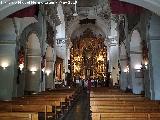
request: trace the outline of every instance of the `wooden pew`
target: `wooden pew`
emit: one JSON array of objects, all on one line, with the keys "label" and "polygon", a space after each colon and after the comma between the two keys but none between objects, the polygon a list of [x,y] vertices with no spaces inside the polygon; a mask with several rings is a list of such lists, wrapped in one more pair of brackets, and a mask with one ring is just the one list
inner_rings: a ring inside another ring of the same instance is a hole
[{"label": "wooden pew", "polygon": [[[43,99],[39,99],[41,100],[35,99],[37,100],[32,99],[31,101],[31,99],[27,100],[28,99],[22,100],[6,101],[0,102],[1,103],[0,107],[0,111],[5,111],[12,112],[16,111],[20,112],[18,111],[25,112],[42,112],[47,113],[45,112],[55,113],[51,115],[56,115],[57,113],[61,111],[61,107],[57,107],[57,106],[61,106],[61,102],[60,100],[54,101],[56,100],[45,100],[45,98]],[[50,108],[49,110],[47,106],[46,111],[45,110],[45,106],[44,108],[45,105],[48,106],[50,105],[49,109]]]},{"label": "wooden pew", "polygon": [[52,116],[53,117],[55,117],[55,112],[54,114],[52,106],[48,105],[2,105],[4,104],[0,105],[0,112],[24,112],[22,113],[27,112],[34,112],[39,114],[39,118],[40,116],[43,117],[45,119]]},{"label": "wooden pew", "polygon": [[38,120],[38,113],[34,113],[26,112],[25,113],[19,112],[0,112],[0,120]]},{"label": "wooden pew", "polygon": [[0,105],[0,112],[52,112],[53,110],[52,111],[52,106],[48,105],[2,105],[4,104]]},{"label": "wooden pew", "polygon": [[90,94],[91,99],[92,98],[97,97],[103,97],[101,98],[107,97],[112,98],[121,97],[119,98],[124,97],[130,98],[131,96],[131,98],[136,97],[145,97],[141,95],[125,94],[111,94],[103,93],[99,93],[97,94]]},{"label": "wooden pew", "polygon": [[117,105],[115,106],[120,105],[152,105],[150,106],[154,105],[152,106],[159,105],[159,101],[130,101],[120,100],[116,101],[110,100],[91,100],[90,103],[91,106],[95,105],[99,106],[108,105],[115,105],[113,106]]},{"label": "wooden pew", "polygon": [[[68,101],[72,100],[74,96],[78,95],[74,93],[76,93],[76,92],[72,90],[66,91],[61,90],[57,92],[53,91],[49,91],[41,93],[34,95],[27,96],[16,98],[15,97],[13,101],[0,101],[0,112],[6,113],[7,112],[15,113],[22,112],[20,113],[27,112],[33,112],[37,114],[42,112],[45,113],[45,120],[47,119],[47,117],[48,113],[52,113],[51,115],[55,115],[56,117],[57,111],[61,111],[62,107],[66,107]],[[21,120],[28,120],[28,118],[23,117],[25,118]],[[11,119],[15,119],[17,118],[11,118]],[[19,120],[19,118],[17,119],[18,120]],[[49,115],[50,118],[50,114]],[[8,117],[7,119],[9,119]]]},{"label": "wooden pew", "polygon": [[138,106],[132,105],[122,105],[114,106],[110,105],[108,106],[91,106],[91,111],[94,113],[104,113],[113,112],[111,113],[120,112],[126,113],[129,112],[160,112],[160,107],[158,106],[147,106],[145,105],[141,106],[143,105]]},{"label": "wooden pew", "polygon": [[92,114],[92,120],[160,120],[160,106],[159,101],[153,101],[149,100],[142,95],[134,95],[130,93],[125,93],[121,91],[116,90],[104,89],[93,89],[95,90],[91,91],[90,98],[90,103]]},{"label": "wooden pew", "polygon": [[159,120],[160,118],[160,113],[155,113],[157,112],[153,113],[146,113],[140,112],[142,113],[124,113],[126,114],[122,113],[93,113],[92,116],[92,120]]},{"label": "wooden pew", "polygon": [[99,97],[95,97],[97,98],[90,98],[91,101],[96,100],[115,100],[116,101],[121,100],[125,100],[138,101],[144,101],[147,100],[143,97],[139,97],[131,98],[124,98],[126,97],[122,98],[124,97],[120,98],[111,98],[103,97],[105,98]]}]

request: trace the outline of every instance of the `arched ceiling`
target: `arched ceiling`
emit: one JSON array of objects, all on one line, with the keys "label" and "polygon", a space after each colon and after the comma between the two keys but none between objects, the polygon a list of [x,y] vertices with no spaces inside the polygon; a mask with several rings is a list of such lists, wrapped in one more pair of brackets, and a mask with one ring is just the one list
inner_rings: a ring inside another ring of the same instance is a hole
[{"label": "arched ceiling", "polygon": [[93,26],[96,27],[102,31],[102,33],[105,37],[109,35],[110,35],[110,21],[111,13],[110,9],[109,0],[92,0],[87,1],[83,0],[79,0],[77,6],[77,8],[78,16],[73,16],[73,15],[75,11],[72,9],[75,9],[68,6],[64,6],[64,11],[66,26],[66,31],[67,35],[66,36],[71,39],[72,33],[75,33],[75,31],[80,31],[78,30],[83,26],[78,23],[81,21],[79,20],[83,20],[87,19],[92,20],[90,19],[95,19],[95,23],[90,25],[88,24],[89,23],[85,24],[84,23],[83,30],[85,25],[88,27],[94,28],[93,27]]},{"label": "arched ceiling", "polygon": [[122,1],[127,2],[133,4],[143,7],[159,15],[160,15],[160,0],[119,0]]},{"label": "arched ceiling", "polygon": [[[20,4],[22,5],[16,4],[17,5],[13,4],[9,4],[11,1],[14,2],[19,0],[1,0],[0,9],[0,20],[1,20],[9,15],[27,7],[31,6],[33,4]],[[119,0],[122,1],[133,4],[144,7],[145,8],[159,15],[160,15],[160,0]],[[80,0],[80,5],[81,6],[90,6],[94,5],[95,1],[101,1],[99,0],[93,0],[91,1],[93,2],[88,2],[88,0],[84,0]],[[36,2],[45,2],[50,1],[52,0],[33,0]],[[21,2],[25,3],[31,1],[29,0],[21,0]],[[82,4],[81,3],[83,3],[83,2],[87,4]],[[89,0],[90,1],[92,0]]]},{"label": "arched ceiling", "polygon": [[[12,4],[12,2],[21,1],[21,3],[26,3],[30,1],[31,0],[1,0],[0,3],[1,1],[0,8],[0,20],[4,19],[6,17],[11,14],[23,9],[33,5],[34,4]],[[46,2],[51,0],[33,0],[36,2]]]},{"label": "arched ceiling", "polygon": [[77,36],[74,34],[76,34],[80,35],[85,29],[90,28],[96,33],[96,32],[98,33],[96,34],[101,33],[101,36],[102,34],[104,38],[105,38],[110,35],[109,24],[106,24],[104,20],[99,17],[95,16],[88,16],[87,18],[90,19],[95,19],[96,23],[94,24],[84,24],[80,25],[79,22],[79,20],[87,19],[85,18],[87,17],[78,16],[74,21],[71,22],[73,23],[69,25],[71,26],[67,26],[69,27],[68,30],[67,35],[69,38]]}]

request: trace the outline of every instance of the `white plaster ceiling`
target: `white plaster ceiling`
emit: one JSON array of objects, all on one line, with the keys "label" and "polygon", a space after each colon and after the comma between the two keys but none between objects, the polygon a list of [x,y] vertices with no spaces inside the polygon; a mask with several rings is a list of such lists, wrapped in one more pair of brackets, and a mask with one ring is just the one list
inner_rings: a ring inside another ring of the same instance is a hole
[{"label": "white plaster ceiling", "polygon": [[[31,6],[31,4],[23,4],[19,5],[9,4],[10,1],[14,2],[17,1],[23,1],[24,3],[29,1],[31,0],[1,0],[2,4],[0,4],[0,20],[1,20],[11,14],[16,12],[17,11],[25,8]],[[133,4],[144,7],[145,8],[159,15],[160,15],[160,0],[119,0],[122,1],[127,2]],[[36,2],[44,2],[49,1],[51,0],[33,0]],[[86,0],[81,0],[84,1],[88,1]]]},{"label": "white plaster ceiling", "polygon": [[[6,17],[11,14],[16,12],[20,10],[28,7],[34,5],[32,4],[11,4],[11,1],[13,2],[20,1],[24,3],[28,2],[31,0],[1,0],[0,2],[3,4],[0,4],[0,20],[4,19]],[[49,1],[51,0],[33,0],[36,2],[44,2]]]},{"label": "white plaster ceiling", "polygon": [[[83,30],[87,28],[91,28],[95,33],[98,32],[97,34],[101,32],[101,33],[104,37],[105,38],[111,34],[109,33],[111,32],[107,31],[108,24],[104,23],[106,22],[100,18],[96,16],[90,16],[86,17],[78,16],[77,19],[76,18],[74,22],[72,22],[72,23],[69,27],[68,29],[70,30],[68,31],[67,35],[70,39],[70,37],[75,37],[75,34],[79,34],[77,35],[83,34],[79,32],[81,31],[82,32]],[[95,25],[91,24],[80,25],[79,22],[79,20],[86,19],[86,18],[91,19],[96,19],[96,23]],[[97,28],[97,32],[95,28],[95,26]]]},{"label": "white plaster ceiling", "polygon": [[160,15],[160,0],[119,0],[122,1],[127,2],[133,4],[143,7],[159,15]]}]

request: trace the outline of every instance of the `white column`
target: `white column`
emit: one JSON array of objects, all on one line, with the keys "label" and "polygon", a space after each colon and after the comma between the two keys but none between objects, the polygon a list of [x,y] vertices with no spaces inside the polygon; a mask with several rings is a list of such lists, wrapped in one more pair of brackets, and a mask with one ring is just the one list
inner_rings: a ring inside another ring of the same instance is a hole
[{"label": "white column", "polygon": [[119,60],[118,54],[119,53],[118,50],[119,52],[118,44],[116,42],[115,38],[113,38],[109,46],[110,46],[109,49],[109,61],[110,61],[109,65],[111,72],[110,70],[111,74],[111,78],[114,86],[116,82],[117,83],[119,82],[117,81],[119,76],[118,59]]},{"label": "white column", "polygon": [[53,57],[46,57],[46,68],[45,72],[46,76],[46,88],[53,89],[53,80],[54,82],[53,77]]},{"label": "white column", "polygon": [[132,87],[134,95],[135,94],[141,94],[142,92],[143,90],[144,92],[144,81],[143,81],[144,79],[142,75],[141,67],[143,66],[141,66],[142,60],[142,55],[141,51],[140,53],[136,52],[138,53],[135,52],[134,54],[134,51],[130,51],[130,55],[131,61],[130,60],[131,65],[130,68],[130,72],[132,83]]},{"label": "white column", "polygon": [[120,89],[122,90],[126,90],[126,89],[128,86],[129,73],[127,72],[129,72],[129,68],[127,66],[127,56],[125,55],[121,55],[120,58],[120,65],[121,69],[120,78]]},{"label": "white column", "polygon": [[149,32],[149,40],[150,38],[149,43],[149,69],[148,67],[149,73],[149,79],[151,80],[147,82],[150,82],[150,88],[147,89],[151,89],[150,90],[151,99],[156,100],[160,100],[160,86],[159,88],[160,82],[160,71],[159,73],[160,65],[160,53],[159,55],[160,47],[160,17],[154,14],[153,14],[151,18]]},{"label": "white column", "polygon": [[41,67],[40,69],[41,63],[41,55],[39,49],[27,49],[27,57],[26,55],[27,61],[26,71],[25,80],[25,91],[37,92],[39,91],[40,83]]},{"label": "white column", "polygon": [[33,32],[29,34],[28,40],[26,46],[27,46],[26,49],[26,57],[25,62],[26,60],[25,69],[26,70],[25,73],[26,73],[25,76],[25,91],[28,92],[26,91],[33,92],[39,92],[40,87],[41,73],[41,51],[39,39],[37,35],[37,33]]}]

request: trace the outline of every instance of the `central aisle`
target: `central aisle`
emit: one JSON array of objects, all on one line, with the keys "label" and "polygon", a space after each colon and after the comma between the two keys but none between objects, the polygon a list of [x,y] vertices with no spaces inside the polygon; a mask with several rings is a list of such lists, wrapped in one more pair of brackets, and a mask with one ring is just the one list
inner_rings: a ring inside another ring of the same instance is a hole
[{"label": "central aisle", "polygon": [[79,101],[78,100],[77,105],[76,103],[67,115],[64,120],[89,120],[89,110],[90,112],[89,103],[89,94],[86,93],[88,92],[83,91],[83,93],[81,93]]}]

